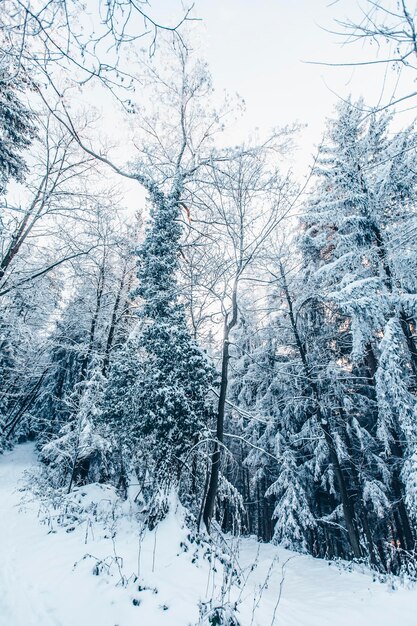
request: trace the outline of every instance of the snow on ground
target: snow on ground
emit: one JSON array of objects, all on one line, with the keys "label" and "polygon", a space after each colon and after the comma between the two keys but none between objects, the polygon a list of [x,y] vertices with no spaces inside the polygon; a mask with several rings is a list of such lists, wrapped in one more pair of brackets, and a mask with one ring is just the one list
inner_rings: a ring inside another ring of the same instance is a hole
[{"label": "snow on ground", "polygon": [[[193,563],[196,547],[188,542],[181,512],[171,515],[153,532],[147,532],[140,540],[137,522],[132,519],[116,520],[113,531],[97,522],[77,524],[51,532],[49,524],[40,524],[38,503],[20,506],[22,493],[19,489],[24,471],[37,463],[32,444],[23,444],[0,457],[0,626],[195,626],[198,621],[198,602],[214,595],[219,598],[222,581],[222,567],[216,566],[216,573],[201,556]],[[393,626],[417,626],[417,588],[392,591],[388,585],[373,581],[371,574],[341,571],[338,566],[246,538],[234,546],[243,583],[240,589],[232,589],[230,599],[238,602],[238,618],[243,626]],[[78,493],[104,498],[106,492],[94,486]],[[117,584],[122,578],[129,580],[126,585]],[[250,573],[254,560],[258,566]],[[265,585],[272,564],[272,573]]]}]

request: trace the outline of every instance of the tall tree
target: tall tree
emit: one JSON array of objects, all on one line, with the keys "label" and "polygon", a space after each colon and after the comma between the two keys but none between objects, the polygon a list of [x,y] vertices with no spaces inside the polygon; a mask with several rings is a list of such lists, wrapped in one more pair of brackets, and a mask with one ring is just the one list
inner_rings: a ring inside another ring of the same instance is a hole
[{"label": "tall tree", "polygon": [[18,74],[13,68],[0,67],[0,196],[4,194],[8,183],[11,178],[19,182],[22,181],[27,170],[25,158],[22,154],[31,144],[36,136],[35,115],[22,100],[24,92],[30,87],[30,82],[23,73]]},{"label": "tall tree", "polygon": [[[323,324],[337,323],[340,331],[333,333],[333,346],[338,348],[341,371],[346,379],[351,379],[350,390],[343,385],[342,396],[357,394],[359,412],[355,417],[351,408],[338,410],[339,417],[350,427],[344,438],[351,460],[366,438],[373,462],[368,467],[373,469],[370,476],[351,467],[348,473],[356,509],[356,525],[362,517],[368,546],[373,542],[366,527],[368,514],[361,508],[360,500],[374,497],[374,511],[381,513],[381,503],[391,501],[392,511],[385,509],[385,516],[398,534],[401,545],[410,550],[414,545],[414,533],[404,501],[405,488],[401,478],[401,469],[411,452],[406,441],[413,441],[406,433],[409,420],[394,401],[387,402],[385,393],[408,393],[408,403],[414,403],[416,345],[413,333],[414,322],[408,292],[414,290],[408,274],[409,252],[406,245],[402,251],[395,244],[395,237],[401,238],[416,221],[412,202],[416,192],[413,168],[406,164],[414,158],[412,129],[391,138],[388,133],[390,117],[386,114],[363,116],[361,104],[344,103],[338,107],[338,118],[329,125],[328,141],[323,145],[316,170],[321,180],[314,198],[308,205],[303,249],[315,282],[315,307],[323,307]],[[390,442],[385,464],[378,460],[378,447],[386,446],[382,432]],[[380,380],[390,380],[389,388],[380,384]],[[382,426],[388,420],[390,427]]]}]

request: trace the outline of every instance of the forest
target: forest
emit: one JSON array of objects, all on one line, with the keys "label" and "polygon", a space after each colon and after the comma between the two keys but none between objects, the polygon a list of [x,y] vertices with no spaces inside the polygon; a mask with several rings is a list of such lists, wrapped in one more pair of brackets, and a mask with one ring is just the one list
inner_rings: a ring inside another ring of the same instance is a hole
[{"label": "forest", "polygon": [[[33,458],[20,493],[37,514],[30,523],[53,534],[46,542],[74,532],[96,575],[113,574],[113,586],[146,590],[139,564],[141,543],[153,542],[153,573],[158,530],[179,524],[185,537],[172,551],[193,554],[192,567],[222,572],[219,596],[207,594],[186,617],[170,616],[168,601],[154,618],[151,609],[143,624],[253,626],[337,624],[324,616],[280,622],[280,598],[286,581],[284,556],[277,557],[280,584],[271,585],[272,565],[245,607],[233,589],[245,589],[245,572],[236,561],[235,542],[255,542],[258,547],[247,572],[259,565],[259,552],[284,548],[289,560],[306,555],[311,568],[322,562],[345,571],[366,572],[378,583],[409,587],[416,603],[417,541],[417,132],[413,118],[415,82],[405,94],[374,105],[352,91],[334,97],[332,116],[322,120],[322,138],[306,166],[294,167],[305,130],[302,119],[274,126],[267,135],[256,130],[237,144],[232,133],[244,110],[243,94],[220,93],[198,44],[202,25],[198,5],[180,8],[173,22],[167,0],[157,19],[152,3],[133,0],[0,0],[0,462],[9,460],[11,476],[21,468],[13,455],[28,449]],[[355,12],[334,23],[338,37],[363,55],[363,65],[382,64],[387,72],[417,77],[417,8],[412,1],[363,1],[358,19]],[[116,624],[103,618],[74,621],[21,620],[5,611],[2,625]],[[139,536],[138,570],[132,579],[117,553],[118,532],[136,556]],[[112,556],[98,558],[86,538],[99,529],[113,540]],[[273,610],[258,609],[269,585]],[[147,602],[129,596],[129,609],[138,613]],[[396,110],[408,106],[407,125]],[[120,616],[119,626],[140,623]],[[192,568],[182,582],[184,589],[193,577]]]}]

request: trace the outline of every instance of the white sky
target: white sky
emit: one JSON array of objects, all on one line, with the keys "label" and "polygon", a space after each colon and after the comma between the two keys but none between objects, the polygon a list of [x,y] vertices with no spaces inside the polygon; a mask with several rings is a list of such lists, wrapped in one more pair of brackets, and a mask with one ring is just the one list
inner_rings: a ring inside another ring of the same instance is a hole
[{"label": "white sky", "polygon": [[[343,39],[323,29],[336,29],[335,19],[361,15],[356,0],[252,0],[196,0],[195,13],[203,19],[203,50],[211,68],[215,84],[219,87],[239,92],[247,103],[247,113],[243,130],[247,132],[254,126],[265,128],[298,120],[309,125],[302,135],[303,152],[313,152],[313,144],[319,142],[324,128],[325,118],[331,115],[338,96],[345,98],[351,93],[354,98],[363,95],[368,105],[376,105],[381,100],[386,103],[392,95],[398,75],[392,70],[388,70],[384,88],[385,66],[359,67],[327,67],[309,64],[304,61],[348,62],[375,58],[375,49],[367,45],[342,45]],[[397,92],[399,96],[410,88],[411,76],[402,76]],[[398,123],[408,123],[409,117],[402,116]],[[305,155],[298,155],[305,166]]]},{"label": "white sky", "polygon": [[[196,0],[193,14],[202,20],[194,27],[199,36],[199,52],[208,61],[216,90],[239,94],[246,101],[246,114],[232,131],[231,140],[237,143],[257,128],[263,133],[273,127],[297,121],[308,125],[300,134],[300,148],[295,156],[295,168],[300,177],[306,174],[313,155],[325,128],[325,118],[330,116],[338,97],[346,98],[350,94],[356,99],[363,95],[367,104],[372,106],[388,102],[394,93],[398,97],[410,91],[414,76],[403,71],[397,86],[398,74],[385,66],[351,67],[327,67],[306,63],[310,61],[346,63],[375,58],[376,48],[359,44],[343,45],[343,38],[326,31],[338,28],[334,20],[361,16],[357,0]],[[174,22],[182,13],[181,0],[151,0],[149,12],[165,23]],[[399,114],[396,124],[397,128],[410,123],[415,111]],[[127,191],[129,204],[137,202],[134,183],[131,192]]]}]

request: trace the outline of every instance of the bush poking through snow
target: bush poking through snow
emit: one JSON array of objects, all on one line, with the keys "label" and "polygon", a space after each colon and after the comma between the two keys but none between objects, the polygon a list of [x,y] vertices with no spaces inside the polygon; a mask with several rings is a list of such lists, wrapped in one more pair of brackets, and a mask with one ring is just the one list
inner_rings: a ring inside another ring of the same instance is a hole
[{"label": "bush poking through snow", "polygon": [[211,602],[207,604],[205,603],[200,603],[200,618],[197,626],[241,626],[235,614],[237,609],[235,605],[228,603],[223,606],[211,607]]}]

